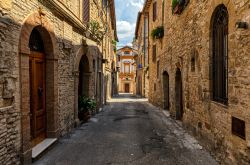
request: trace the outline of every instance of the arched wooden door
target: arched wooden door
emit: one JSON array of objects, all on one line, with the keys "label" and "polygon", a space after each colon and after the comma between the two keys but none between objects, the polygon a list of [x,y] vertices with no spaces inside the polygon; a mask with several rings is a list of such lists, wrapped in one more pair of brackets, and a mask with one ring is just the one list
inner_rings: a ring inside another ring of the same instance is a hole
[{"label": "arched wooden door", "polygon": [[34,146],[42,141],[46,138],[46,110],[45,106],[46,94],[45,88],[46,90],[45,83],[45,56],[44,51],[43,42],[39,33],[36,29],[33,29],[32,33],[31,33],[29,45],[30,47],[31,53],[29,57],[30,82],[30,116],[31,114],[30,120],[31,134],[32,142],[32,146]]},{"label": "arched wooden door", "polygon": [[182,82],[182,77],[180,69],[178,68],[176,72],[175,81],[175,98],[176,114],[176,119],[178,120],[182,120],[183,114],[183,97]]},{"label": "arched wooden door", "polygon": [[167,72],[164,72],[163,75],[163,86],[164,96],[163,109],[165,110],[169,110],[170,106],[169,105],[169,76]]}]

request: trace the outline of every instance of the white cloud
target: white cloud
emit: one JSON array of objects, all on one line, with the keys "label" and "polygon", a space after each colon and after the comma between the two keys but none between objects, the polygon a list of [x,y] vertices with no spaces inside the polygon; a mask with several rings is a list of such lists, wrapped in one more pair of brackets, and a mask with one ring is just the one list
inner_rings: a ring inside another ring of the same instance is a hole
[{"label": "white cloud", "polygon": [[128,43],[125,45],[132,47],[132,43]]},{"label": "white cloud", "polygon": [[135,24],[132,24],[127,21],[118,21],[117,23],[117,27],[118,35],[119,39],[123,39],[127,38],[132,37],[134,36]]},{"label": "white cloud", "polygon": [[143,6],[144,0],[131,0],[130,3],[131,5],[137,7],[141,9]]}]

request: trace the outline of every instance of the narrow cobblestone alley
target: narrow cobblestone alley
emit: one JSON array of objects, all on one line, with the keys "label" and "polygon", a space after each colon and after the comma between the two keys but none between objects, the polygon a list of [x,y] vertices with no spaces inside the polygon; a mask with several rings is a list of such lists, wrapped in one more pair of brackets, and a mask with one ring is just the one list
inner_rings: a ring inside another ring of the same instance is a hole
[{"label": "narrow cobblestone alley", "polygon": [[108,164],[112,165],[119,164],[144,164],[159,165],[164,164],[175,165],[210,165],[217,164],[215,160],[202,148],[194,138],[189,135],[180,127],[178,123],[148,103],[146,99],[139,99],[125,94],[111,100],[102,112],[91,118],[89,122],[84,124],[67,136],[60,139],[58,143],[40,159],[33,163],[37,165],[53,165],[57,164],[64,165],[72,164],[77,165],[101,165]]}]

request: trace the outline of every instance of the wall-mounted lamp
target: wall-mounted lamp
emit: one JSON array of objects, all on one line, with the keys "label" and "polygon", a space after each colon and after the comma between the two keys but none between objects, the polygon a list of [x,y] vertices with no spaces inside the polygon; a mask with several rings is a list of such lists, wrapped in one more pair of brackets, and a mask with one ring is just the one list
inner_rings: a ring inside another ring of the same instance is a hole
[{"label": "wall-mounted lamp", "polygon": [[248,27],[248,26],[247,22],[239,21],[237,21],[235,25],[237,27],[235,28],[247,29]]}]

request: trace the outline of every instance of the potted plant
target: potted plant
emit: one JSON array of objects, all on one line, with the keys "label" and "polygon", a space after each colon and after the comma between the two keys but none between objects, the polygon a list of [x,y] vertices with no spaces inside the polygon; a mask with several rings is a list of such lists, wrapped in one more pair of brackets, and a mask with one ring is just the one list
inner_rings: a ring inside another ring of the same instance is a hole
[{"label": "potted plant", "polygon": [[185,7],[189,2],[189,0],[172,0],[172,10],[173,14],[181,14],[181,13]]},{"label": "potted plant", "polygon": [[179,1],[177,0],[172,0],[172,13],[176,14],[175,13],[177,12],[178,8]]},{"label": "potted plant", "polygon": [[87,121],[90,117],[90,112],[94,110],[95,110],[96,106],[96,101],[93,99],[89,98],[85,96],[79,96],[78,103],[78,116],[81,121]]},{"label": "potted plant", "polygon": [[163,26],[159,26],[157,27],[151,31],[151,35],[154,39],[158,39],[163,38],[164,34],[164,27]]}]

